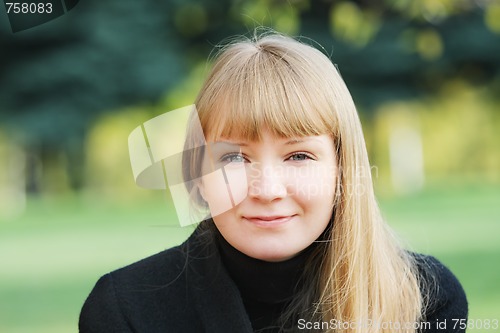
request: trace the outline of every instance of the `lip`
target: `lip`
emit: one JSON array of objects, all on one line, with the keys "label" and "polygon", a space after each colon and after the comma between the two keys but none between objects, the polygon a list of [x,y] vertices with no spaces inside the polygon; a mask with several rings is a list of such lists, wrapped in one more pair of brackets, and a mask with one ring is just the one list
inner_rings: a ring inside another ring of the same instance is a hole
[{"label": "lip", "polygon": [[265,215],[267,216],[243,216],[243,219],[257,226],[261,227],[265,227],[269,228],[281,226],[281,225],[285,224],[291,220],[292,220],[295,215],[275,215],[269,216]]}]

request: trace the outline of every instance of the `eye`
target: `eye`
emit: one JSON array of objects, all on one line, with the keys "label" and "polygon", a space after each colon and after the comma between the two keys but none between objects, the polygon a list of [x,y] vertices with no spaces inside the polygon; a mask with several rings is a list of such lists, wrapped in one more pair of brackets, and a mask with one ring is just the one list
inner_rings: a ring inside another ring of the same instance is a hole
[{"label": "eye", "polygon": [[301,161],[310,160],[314,160],[314,158],[309,154],[302,152],[296,152],[298,153],[293,153],[292,155],[288,157],[288,160],[295,161]]},{"label": "eye", "polygon": [[224,163],[241,163],[246,161],[244,156],[242,154],[238,153],[228,153],[230,154],[225,154],[225,155],[221,157],[220,161]]}]

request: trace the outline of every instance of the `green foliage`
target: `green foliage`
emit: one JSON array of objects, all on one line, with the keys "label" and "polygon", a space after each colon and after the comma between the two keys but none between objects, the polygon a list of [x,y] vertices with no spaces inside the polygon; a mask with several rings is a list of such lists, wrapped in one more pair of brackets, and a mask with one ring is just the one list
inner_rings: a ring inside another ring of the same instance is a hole
[{"label": "green foliage", "polygon": [[197,36],[203,33],[207,30],[209,22],[207,21],[209,20],[207,12],[204,6],[200,3],[194,3],[186,2],[188,3],[181,4],[175,11],[173,15],[174,24],[177,31],[179,32],[180,36],[189,38]]},{"label": "green foliage", "polygon": [[[348,1],[272,0],[148,1],[114,0],[107,1],[87,0],[66,15],[39,27],[15,34],[0,29],[0,119],[10,138],[14,134],[23,149],[33,154],[54,177],[64,179],[55,188],[56,192],[68,188],[79,189],[85,182],[85,144],[92,127],[102,115],[136,106],[151,105],[154,115],[192,102],[205,71],[201,70],[213,46],[228,37],[237,34],[250,34],[256,26],[264,25],[292,35],[304,35],[318,41],[338,66],[357,103],[370,120],[379,106],[388,102],[426,98],[442,88],[451,79],[458,77],[475,84],[490,84],[500,69],[500,38],[497,21],[498,3],[486,1],[480,6],[473,1],[431,0],[418,1],[400,0],[383,0],[375,2]],[[27,183],[37,183],[37,179],[33,173]],[[60,168],[53,172],[51,164]],[[31,188],[43,189],[42,184]]]},{"label": "green foliage", "polygon": [[308,7],[308,1],[300,0],[299,1],[287,2],[271,0],[260,0],[256,1],[235,1],[231,9],[232,18],[242,23],[249,32],[257,27],[264,26],[272,28],[277,31],[291,35],[297,34],[300,29],[300,13]]},{"label": "green foliage", "polygon": [[491,96],[491,91],[485,87],[481,88],[472,87],[463,81],[458,80],[450,82],[432,97],[413,101],[388,103],[379,107],[370,139],[373,140],[373,164],[378,167],[379,177],[375,180],[381,191],[385,193],[391,192],[389,157],[390,133],[397,129],[413,128],[419,133],[422,142],[425,177],[426,186],[432,186],[435,181],[470,183],[499,183],[500,157],[500,142],[498,134],[500,130],[500,115],[497,111],[497,103]]},{"label": "green foliage", "polygon": [[98,119],[88,134],[86,144],[86,157],[87,162],[86,171],[86,177],[87,181],[86,188],[89,192],[94,192],[114,197],[138,197],[151,195],[151,191],[144,191],[137,188],[133,179],[128,150],[128,137],[132,130],[146,121],[153,117],[153,107],[144,106],[124,109],[120,112],[105,114]]},{"label": "green foliage", "polygon": [[500,130],[500,118],[495,105],[489,97],[487,91],[472,88],[460,82],[451,82],[437,97],[427,101],[423,101],[417,112],[422,116],[424,144],[427,148],[428,157],[425,165],[432,174],[441,176],[448,175],[478,176],[488,181],[499,181],[500,159],[500,140],[498,140],[498,134]]},{"label": "green foliage", "polygon": [[485,21],[487,26],[494,32],[500,34],[500,3],[496,2],[492,2],[492,4],[485,9]]},{"label": "green foliage", "polygon": [[368,9],[364,10],[353,2],[349,1],[341,1],[331,7],[330,13],[331,31],[333,36],[341,40],[343,40],[355,46],[363,47],[373,38],[380,28],[381,22],[380,23],[381,17]]}]

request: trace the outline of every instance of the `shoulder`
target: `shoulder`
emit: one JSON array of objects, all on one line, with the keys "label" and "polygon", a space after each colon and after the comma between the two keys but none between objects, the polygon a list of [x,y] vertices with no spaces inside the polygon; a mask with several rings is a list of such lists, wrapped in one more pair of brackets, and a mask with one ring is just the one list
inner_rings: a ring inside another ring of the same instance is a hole
[{"label": "shoulder", "polygon": [[111,272],[106,275],[114,280],[115,284],[124,285],[133,285],[142,284],[153,285],[157,284],[162,285],[173,282],[178,275],[185,269],[188,246],[186,242],[181,245],[176,246],[136,262]]},{"label": "shoulder", "polygon": [[453,273],[442,263],[434,257],[420,254],[413,254],[416,261],[419,274],[421,288],[424,301],[426,304],[425,316],[424,320],[434,325],[438,322],[446,322],[449,326],[453,325],[454,319],[466,319],[468,315],[468,304],[465,292],[459,281]]},{"label": "shoulder", "polygon": [[92,332],[128,332],[140,328],[139,331],[156,332],[161,330],[181,331],[179,319],[189,320],[193,313],[187,292],[187,271],[188,254],[193,241],[193,234],[187,241],[180,245],[169,249],[114,271],[103,276],[99,279],[85,302],[80,315],[79,327],[81,333]]}]

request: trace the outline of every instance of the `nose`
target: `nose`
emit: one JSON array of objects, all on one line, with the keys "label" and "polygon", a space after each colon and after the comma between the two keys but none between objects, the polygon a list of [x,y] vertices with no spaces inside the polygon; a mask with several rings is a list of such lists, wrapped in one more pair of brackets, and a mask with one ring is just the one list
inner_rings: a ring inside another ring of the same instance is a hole
[{"label": "nose", "polygon": [[249,175],[249,185],[248,194],[250,198],[256,199],[265,202],[269,202],[286,197],[287,193],[287,189],[284,180],[283,170],[277,166],[259,163],[252,163]]}]

